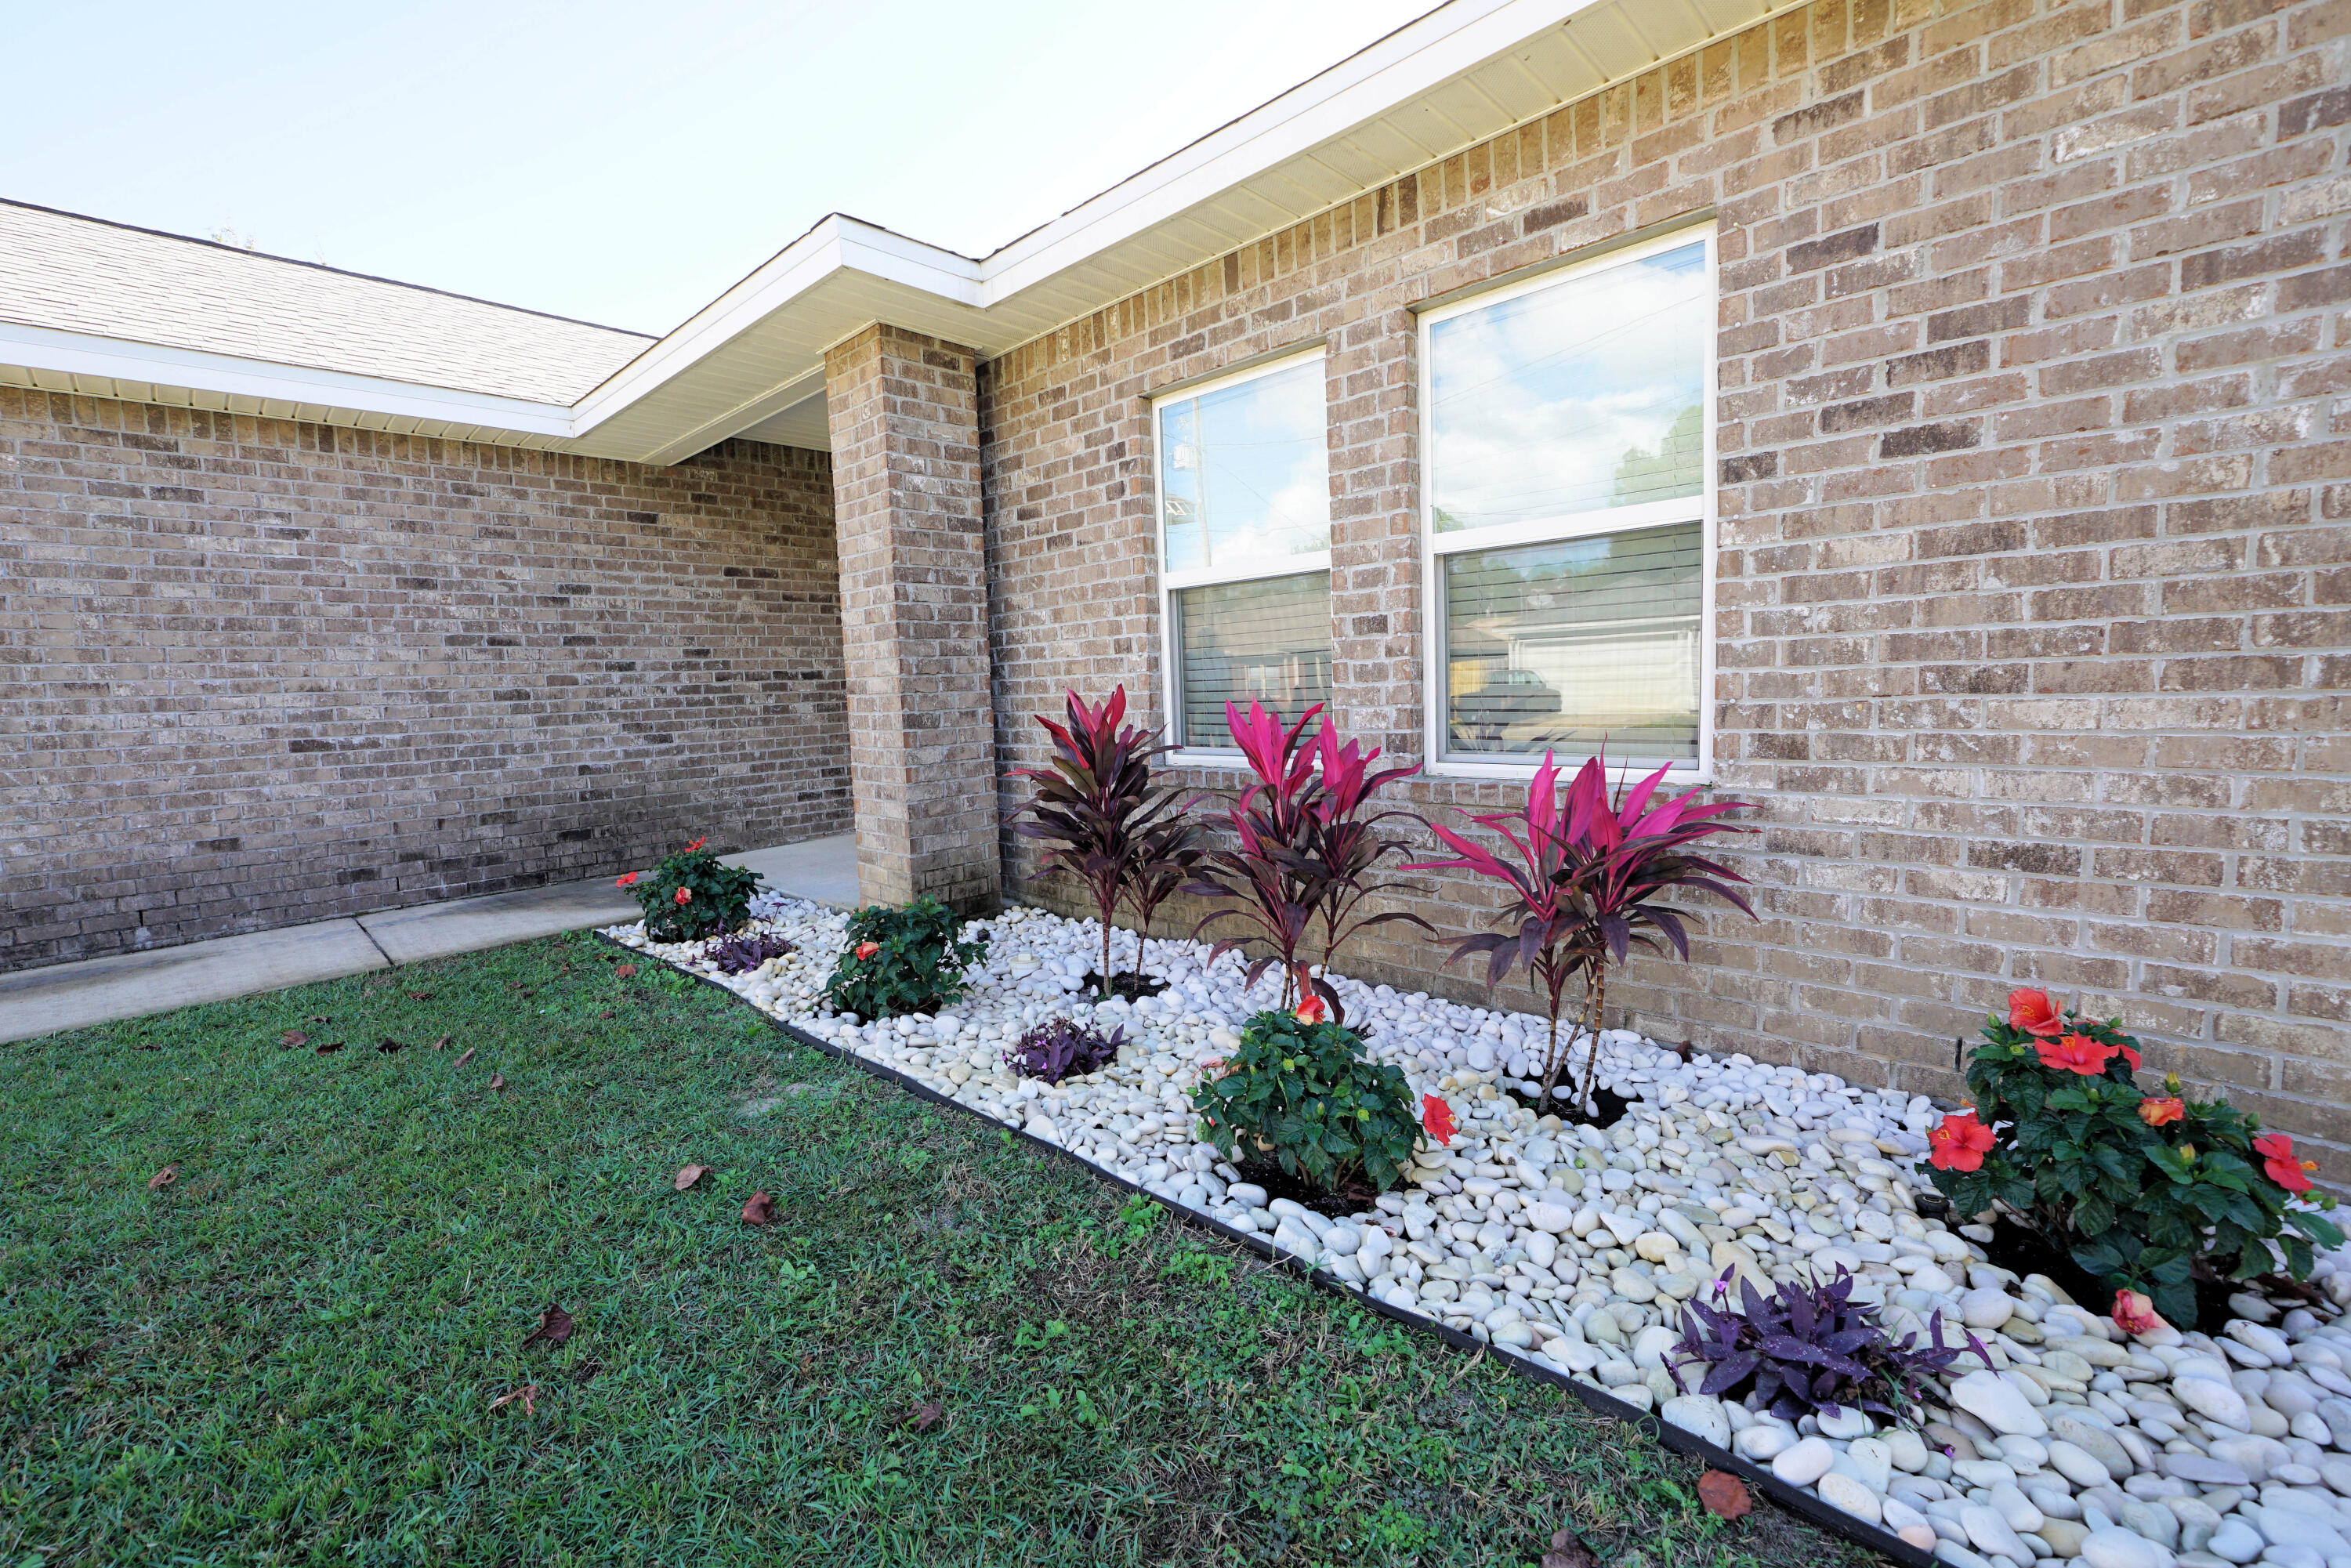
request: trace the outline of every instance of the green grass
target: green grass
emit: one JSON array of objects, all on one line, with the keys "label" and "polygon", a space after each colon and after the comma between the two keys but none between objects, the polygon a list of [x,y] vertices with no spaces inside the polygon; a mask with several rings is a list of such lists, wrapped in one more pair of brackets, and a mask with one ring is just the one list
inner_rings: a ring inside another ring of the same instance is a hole
[{"label": "green grass", "polygon": [[[649,965],[624,979],[613,949],[569,937],[0,1047],[0,1568],[63,1563],[1533,1563],[1554,1528],[1575,1526],[1607,1562],[1861,1563],[1866,1555],[1769,1508],[1729,1528],[1698,1508],[1695,1468],[1541,1386],[1317,1291],[972,1119],[927,1105],[794,1042],[715,991]],[[521,1343],[549,1302],[572,1312],[578,1330],[561,1347]],[[778,1221],[762,1230],[738,1218],[755,1187],[776,1195]],[[695,1191],[674,1193],[671,1176],[689,1160],[716,1167]],[[925,1431],[907,1418],[928,1401],[945,1416]],[[534,1409],[492,1399],[532,1384]]]}]

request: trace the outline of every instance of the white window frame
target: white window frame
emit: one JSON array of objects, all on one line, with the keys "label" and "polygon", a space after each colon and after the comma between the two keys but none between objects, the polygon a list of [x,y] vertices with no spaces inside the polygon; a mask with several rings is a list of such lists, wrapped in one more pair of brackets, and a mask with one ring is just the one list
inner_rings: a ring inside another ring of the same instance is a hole
[{"label": "white window frame", "polygon": [[[1610,764],[1646,772],[1665,763],[1678,782],[1711,783],[1714,776],[1716,640],[1718,353],[1711,343],[1703,358],[1701,490],[1695,497],[1583,512],[1555,518],[1438,533],[1434,524],[1435,489],[1429,457],[1434,454],[1433,329],[1445,321],[1701,241],[1708,298],[1719,307],[1716,225],[1709,219],[1420,313],[1417,326],[1422,473],[1419,507],[1426,635],[1423,647],[1426,771],[1435,777],[1530,779],[1541,764],[1540,757],[1506,758],[1447,755],[1447,698],[1449,686],[1449,645],[1441,567],[1446,557],[1519,545],[1543,543],[1698,521],[1701,528],[1698,756],[1694,759],[1610,754]],[[1572,768],[1590,753],[1559,752],[1557,760]]]},{"label": "white window frame", "polygon": [[[1240,370],[1171,387],[1149,396],[1148,410],[1154,467],[1155,541],[1160,627],[1163,711],[1170,736],[1178,732],[1181,720],[1181,665],[1176,594],[1191,588],[1331,572],[1331,551],[1303,553],[1241,569],[1207,568],[1176,572],[1167,567],[1165,457],[1161,446],[1160,405],[1194,399],[1231,386],[1295,369],[1303,362],[1322,363],[1327,355],[1320,343],[1300,351],[1253,363]],[[1238,747],[1183,745],[1169,753],[1168,764],[1228,769],[1243,765]],[[1327,529],[1331,502],[1328,486],[1328,444],[1329,394],[1326,380],[1323,393],[1326,480],[1324,497]]]}]

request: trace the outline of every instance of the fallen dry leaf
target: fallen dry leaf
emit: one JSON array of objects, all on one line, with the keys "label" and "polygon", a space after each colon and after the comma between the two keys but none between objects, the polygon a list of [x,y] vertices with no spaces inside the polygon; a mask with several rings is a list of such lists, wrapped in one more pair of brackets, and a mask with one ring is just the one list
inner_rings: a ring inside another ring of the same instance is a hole
[{"label": "fallen dry leaf", "polygon": [[912,1426],[917,1433],[926,1432],[944,1419],[946,1415],[943,1406],[935,1400],[926,1400],[916,1406],[904,1420],[904,1424]]},{"label": "fallen dry leaf", "polygon": [[330,1021],[329,1015],[309,1015],[308,1021],[320,1023]]},{"label": "fallen dry leaf", "polygon": [[676,1173],[674,1182],[674,1190],[684,1192],[694,1186],[711,1167],[697,1164],[687,1164]]},{"label": "fallen dry leaf", "polygon": [[775,1203],[771,1196],[765,1190],[758,1190],[747,1199],[743,1208],[741,1217],[745,1222],[755,1225],[767,1225],[774,1218]]},{"label": "fallen dry leaf", "polygon": [[536,1384],[528,1384],[492,1399],[489,1408],[496,1410],[517,1400],[522,1402],[527,1416],[535,1416],[535,1396],[538,1391]]},{"label": "fallen dry leaf", "polygon": [[175,1181],[177,1169],[176,1163],[163,1167],[153,1175],[146,1184],[149,1190],[153,1191],[160,1190],[170,1186]]},{"label": "fallen dry leaf", "polygon": [[1562,1529],[1554,1532],[1551,1542],[1551,1549],[1541,1558],[1541,1568],[1598,1568],[1597,1556],[1570,1530]]},{"label": "fallen dry leaf", "polygon": [[1699,1498],[1708,1511],[1726,1521],[1737,1521],[1752,1511],[1751,1499],[1742,1480],[1733,1473],[1709,1469],[1701,1478],[1698,1487]]},{"label": "fallen dry leaf", "polygon": [[494,1071],[488,1087],[493,1092],[502,1091],[506,1086],[506,1082],[503,1078],[502,1074]]},{"label": "fallen dry leaf", "polygon": [[475,1048],[468,1047],[453,1064],[457,1068],[463,1068],[474,1056]]},{"label": "fallen dry leaf", "polygon": [[436,1051],[444,1049],[453,1037],[445,1033],[430,1043],[429,1049]]},{"label": "fallen dry leaf", "polygon": [[403,1043],[387,1037],[381,1040],[376,1048],[380,1052],[388,1053],[396,1052],[403,1049]]},{"label": "fallen dry leaf", "polygon": [[308,1037],[305,1031],[298,1029],[287,1029],[281,1035],[279,1044],[281,1049],[288,1049],[300,1046],[308,1042]]},{"label": "fallen dry leaf", "polygon": [[319,1044],[316,1049],[316,1054],[328,1054],[337,1052],[343,1049],[344,1042],[340,1040]]},{"label": "fallen dry leaf", "polygon": [[573,1333],[574,1322],[570,1315],[559,1306],[551,1303],[542,1311],[538,1326],[522,1343],[526,1346],[542,1340],[551,1345],[561,1345]]},{"label": "fallen dry leaf", "polygon": [[617,1016],[616,1011],[612,1009],[603,1009],[599,1015],[601,1019],[609,1019]]},{"label": "fallen dry leaf", "polygon": [[637,971],[637,966],[625,963],[615,967],[612,972],[616,977],[624,978],[632,977]]},{"label": "fallen dry leaf", "polygon": [[406,994],[410,998],[423,1000],[433,999],[434,993],[425,990],[410,990]]}]

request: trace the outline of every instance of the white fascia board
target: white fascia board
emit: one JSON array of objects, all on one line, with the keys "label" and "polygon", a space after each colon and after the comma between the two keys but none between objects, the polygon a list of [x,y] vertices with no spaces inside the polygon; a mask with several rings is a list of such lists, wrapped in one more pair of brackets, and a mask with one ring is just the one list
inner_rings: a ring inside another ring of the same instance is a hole
[{"label": "white fascia board", "polygon": [[0,321],[0,362],[75,377],[96,378],[308,409],[327,409],[558,438],[574,434],[573,412],[568,406],[20,324]]},{"label": "white fascia board", "polygon": [[1347,131],[1568,20],[1603,0],[1457,0],[986,258],[983,304],[993,305],[1157,224]]},{"label": "white fascia board", "polygon": [[794,243],[585,395],[577,406],[579,432],[583,434],[682,373],[839,272],[856,270],[968,310],[979,308],[978,264],[974,260],[842,214],[830,214]]}]

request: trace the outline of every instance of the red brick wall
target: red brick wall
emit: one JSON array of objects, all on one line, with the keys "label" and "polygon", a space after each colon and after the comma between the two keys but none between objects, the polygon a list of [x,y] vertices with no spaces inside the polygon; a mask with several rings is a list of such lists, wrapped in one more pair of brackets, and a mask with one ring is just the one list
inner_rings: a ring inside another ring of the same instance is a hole
[{"label": "red brick wall", "polygon": [[842,831],[848,823],[846,735],[829,464],[823,455],[736,442],[670,469],[0,389],[0,854],[5,855],[0,969],[620,871],[704,832],[729,851]]},{"label": "red brick wall", "polygon": [[[2040,985],[2145,1032],[2154,1069],[2175,1067],[2283,1125],[2351,1145],[2351,274],[2344,0],[2012,0],[1941,6],[1822,0],[1136,295],[984,367],[999,743],[1012,759],[1040,754],[1030,713],[1121,676],[1150,711],[1160,706],[1148,392],[1252,356],[1325,338],[1331,401],[1337,708],[1343,723],[1406,757],[1421,750],[1415,303],[1710,208],[1721,233],[1717,779],[1756,808],[1737,862],[1757,882],[1761,923],[1717,915],[1687,967],[1644,962],[1620,993],[1641,1028],[1878,1082],[1949,1093],[1952,1043],[2016,985]],[[1350,968],[1429,986],[1435,949],[1398,938],[1362,944]],[[1485,893],[1455,882],[1414,905],[1451,932],[1478,925]],[[1426,812],[1498,803],[1515,790],[1432,781],[1415,794]]]}]

